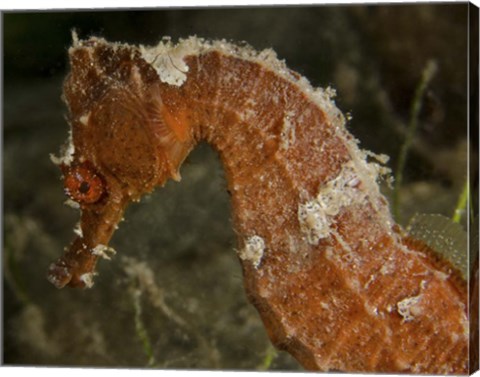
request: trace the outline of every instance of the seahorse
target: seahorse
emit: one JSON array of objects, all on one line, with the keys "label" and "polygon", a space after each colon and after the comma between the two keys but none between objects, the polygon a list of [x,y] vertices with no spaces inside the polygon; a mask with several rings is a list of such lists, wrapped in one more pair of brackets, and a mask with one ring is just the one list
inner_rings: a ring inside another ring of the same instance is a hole
[{"label": "seahorse", "polygon": [[378,189],[386,158],[361,149],[358,142],[346,129],[344,116],[332,99],[333,89],[314,89],[306,78],[291,70],[269,49],[258,52],[248,46],[238,46],[225,40],[209,41],[193,36],[174,44],[168,37],[151,47],[108,42],[98,36],[80,41],[74,33],[73,45],[69,48],[70,71],[64,82],[64,95],[71,132],[60,157],[51,157],[61,168],[69,201],[82,212],[76,231],[77,236],[66,253],[50,266],[48,278],[57,287],[92,287],[97,259],[110,257],[108,244],[128,204],[171,179],[180,181],[180,165],[199,141],[205,140],[217,151],[224,166],[228,189],[231,196],[233,221],[238,237],[238,257],[242,267],[245,288],[249,299],[259,312],[271,341],[279,348],[288,351],[308,370],[360,372],[392,372],[462,374],[468,371],[468,341],[467,284],[452,265],[420,242],[409,238],[404,231],[392,218],[387,200]]}]

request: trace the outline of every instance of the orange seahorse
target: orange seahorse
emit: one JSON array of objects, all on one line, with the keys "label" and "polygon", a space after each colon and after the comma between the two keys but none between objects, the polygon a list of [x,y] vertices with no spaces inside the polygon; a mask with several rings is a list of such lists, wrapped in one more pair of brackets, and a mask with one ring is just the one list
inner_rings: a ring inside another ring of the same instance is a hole
[{"label": "orange seahorse", "polygon": [[380,192],[377,180],[383,168],[371,159],[372,153],[361,150],[344,125],[344,118],[331,99],[331,90],[313,89],[306,79],[288,69],[271,49],[259,52],[222,41],[207,41],[194,37],[173,44],[167,39],[152,47],[112,43],[95,37],[80,41],[75,37],[69,52],[71,70],[64,84],[64,98],[68,106],[71,134],[61,156],[52,158],[63,170],[65,189],[72,203],[81,209],[81,220],[76,230],[78,235],[67,252],[49,269],[49,280],[56,286],[91,287],[95,266],[100,257],[110,257],[108,243],[127,205],[170,179],[180,180],[179,166],[199,140],[205,140],[217,150],[224,166],[231,199],[245,286],[249,299],[258,310],[273,344],[289,352],[309,370],[365,371],[460,374],[468,372],[468,348],[467,285],[448,262],[441,260],[423,244],[408,238],[392,219],[387,201]]}]

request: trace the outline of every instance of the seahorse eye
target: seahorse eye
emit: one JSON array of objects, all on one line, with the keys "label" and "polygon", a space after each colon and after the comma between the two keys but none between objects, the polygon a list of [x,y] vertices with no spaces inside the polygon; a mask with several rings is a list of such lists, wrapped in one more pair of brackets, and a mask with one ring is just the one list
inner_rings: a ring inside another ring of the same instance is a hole
[{"label": "seahorse eye", "polygon": [[84,181],[80,184],[79,188],[79,192],[83,194],[87,194],[89,192],[90,188],[90,184],[88,182]]},{"label": "seahorse eye", "polygon": [[101,197],[105,190],[104,183],[100,176],[94,170],[88,162],[70,167],[66,172],[64,178],[64,185],[66,194],[73,200],[82,204],[91,204],[97,202]]}]

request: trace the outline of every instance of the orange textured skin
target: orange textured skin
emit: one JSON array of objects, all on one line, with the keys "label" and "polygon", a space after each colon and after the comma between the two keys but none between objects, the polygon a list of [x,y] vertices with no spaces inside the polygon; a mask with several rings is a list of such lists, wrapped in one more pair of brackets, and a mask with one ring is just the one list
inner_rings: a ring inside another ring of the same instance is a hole
[{"label": "orange textured skin", "polygon": [[[83,236],[76,239],[67,253],[51,266],[49,278],[56,286],[85,286],[86,277],[93,273],[98,257],[91,252],[96,245],[108,245],[115,224],[120,220],[126,205],[171,178],[179,179],[178,168],[198,141],[206,140],[217,150],[223,163],[232,200],[234,225],[239,236],[239,250],[256,247],[260,259],[251,259],[248,253],[240,255],[248,297],[258,310],[273,344],[290,352],[307,370],[361,371],[460,374],[468,372],[467,285],[448,264],[437,260],[434,254],[416,241],[404,238],[401,230],[392,222],[386,201],[380,193],[364,155],[344,128],[340,113],[329,108],[330,102],[318,101],[298,75],[241,54],[212,46],[184,55],[183,60],[188,67],[185,81],[178,86],[163,82],[153,66],[143,58],[140,49],[134,46],[110,44],[100,38],[78,42],[70,50],[71,71],[65,82],[64,93],[69,110],[74,146],[73,162],[89,161],[105,181],[108,192],[98,203],[81,203],[81,225]],[[314,201],[333,204],[324,208]]]}]

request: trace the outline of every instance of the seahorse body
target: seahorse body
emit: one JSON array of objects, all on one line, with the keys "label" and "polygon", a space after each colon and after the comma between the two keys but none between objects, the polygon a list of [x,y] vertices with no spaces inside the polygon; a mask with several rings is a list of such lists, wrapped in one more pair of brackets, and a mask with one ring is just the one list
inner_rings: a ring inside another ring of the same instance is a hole
[{"label": "seahorse body", "polygon": [[291,71],[269,50],[259,52],[222,41],[206,41],[193,37],[174,45],[166,40],[151,48],[113,43],[97,38],[75,42],[69,50],[71,69],[64,86],[64,96],[69,109],[72,138],[58,162],[66,175],[78,166],[87,166],[96,177],[101,177],[104,192],[96,203],[79,203],[81,210],[80,234],[66,254],[51,266],[49,278],[57,287],[91,285],[96,261],[107,250],[106,246],[127,204],[171,178],[179,180],[179,166],[198,141],[205,140],[217,150],[223,163],[233,206],[234,223],[239,237],[239,258],[242,264],[246,291],[259,312],[273,343],[291,353],[305,368],[313,370],[368,371],[458,374],[468,371],[468,332],[466,284],[448,263],[438,260],[424,245],[404,237],[402,231],[392,220],[386,199],[380,193],[377,181],[382,167],[366,158],[374,154],[358,149],[357,141],[345,129],[343,116],[330,98],[330,90],[313,89],[306,79]]}]

